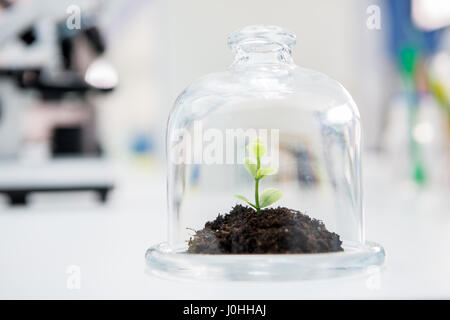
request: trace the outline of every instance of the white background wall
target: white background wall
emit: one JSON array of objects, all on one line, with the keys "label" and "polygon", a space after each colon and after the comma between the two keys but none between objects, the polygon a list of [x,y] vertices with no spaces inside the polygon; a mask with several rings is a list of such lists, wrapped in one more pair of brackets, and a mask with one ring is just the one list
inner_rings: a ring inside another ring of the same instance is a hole
[{"label": "white background wall", "polygon": [[138,128],[150,128],[157,133],[157,140],[162,143],[167,116],[175,98],[186,86],[203,74],[224,69],[232,62],[233,54],[227,47],[227,36],[238,28],[252,24],[277,24],[297,34],[297,43],[293,53],[295,62],[299,65],[321,71],[340,81],[352,94],[360,109],[364,128],[365,147],[375,147],[381,124],[381,112],[390,91],[389,78],[392,67],[387,61],[384,45],[387,28],[386,13],[381,5],[382,30],[370,30],[365,26],[369,15],[366,11],[370,4],[382,5],[383,0],[326,0],[320,1],[298,0],[248,0],[244,1],[232,0],[155,0],[147,2],[141,0],[141,6],[136,6],[132,16],[112,33],[109,57],[120,70],[121,86],[116,94],[107,99],[108,108],[104,110],[102,130],[112,151],[123,151],[129,139],[125,135]]}]

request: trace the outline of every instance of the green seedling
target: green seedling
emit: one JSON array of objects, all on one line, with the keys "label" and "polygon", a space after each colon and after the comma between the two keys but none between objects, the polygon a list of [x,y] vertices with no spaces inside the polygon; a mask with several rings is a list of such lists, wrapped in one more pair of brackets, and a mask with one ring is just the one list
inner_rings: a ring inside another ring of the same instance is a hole
[{"label": "green seedling", "polygon": [[248,144],[247,148],[252,155],[256,158],[256,162],[250,158],[246,158],[244,162],[244,166],[249,173],[255,180],[255,203],[251,203],[247,198],[241,195],[235,195],[235,197],[245,202],[252,207],[259,213],[261,208],[267,207],[279,200],[282,196],[282,194],[279,190],[274,188],[270,188],[266,189],[259,195],[259,181],[263,178],[267,176],[275,174],[277,172],[275,168],[267,167],[261,168],[261,159],[266,153],[267,149],[263,142],[259,139],[255,139],[255,140]]}]

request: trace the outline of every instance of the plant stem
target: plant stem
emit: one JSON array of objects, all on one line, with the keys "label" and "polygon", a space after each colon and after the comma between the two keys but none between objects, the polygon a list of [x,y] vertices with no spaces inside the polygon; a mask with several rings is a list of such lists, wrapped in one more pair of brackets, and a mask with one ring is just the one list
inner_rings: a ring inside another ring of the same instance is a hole
[{"label": "plant stem", "polygon": [[[259,178],[255,178],[255,204],[257,212],[258,213],[260,212],[259,197]],[[257,166],[256,170],[258,171],[260,169],[260,165],[259,148],[259,144],[257,147]]]},{"label": "plant stem", "polygon": [[259,190],[259,179],[255,179],[255,206],[258,214],[260,210],[259,199],[258,188]]}]

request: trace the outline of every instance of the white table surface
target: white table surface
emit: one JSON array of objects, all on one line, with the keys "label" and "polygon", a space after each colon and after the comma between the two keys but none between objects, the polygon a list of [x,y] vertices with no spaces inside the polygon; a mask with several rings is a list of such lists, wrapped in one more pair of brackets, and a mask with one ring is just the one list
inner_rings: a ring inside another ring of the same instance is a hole
[{"label": "white table surface", "polygon": [[[355,298],[450,298],[450,190],[437,187],[422,191],[415,191],[410,185],[403,183],[386,183],[390,177],[380,177],[377,172],[366,165],[365,198],[367,239],[382,243],[387,253],[386,265],[381,272],[349,278],[290,282],[213,282],[179,281],[162,279],[146,273],[144,254],[148,246],[165,240],[166,225],[165,208],[165,178],[162,169],[145,172],[134,169],[121,170],[118,180],[119,188],[112,194],[111,201],[103,206],[92,200],[93,196],[89,194],[79,194],[35,195],[30,207],[8,208],[5,202],[0,204],[0,298],[25,299],[29,298],[84,299],[276,299]],[[81,289],[69,289],[67,268],[72,265],[79,266]]]},{"label": "white table surface", "polygon": [[0,162],[0,188],[11,189],[34,188],[67,187],[65,186],[76,187],[90,185],[108,185],[112,182],[112,178],[114,171],[110,162],[102,158],[92,157],[93,158],[86,157],[82,158],[62,158],[49,161],[44,161],[30,162],[9,160]]}]

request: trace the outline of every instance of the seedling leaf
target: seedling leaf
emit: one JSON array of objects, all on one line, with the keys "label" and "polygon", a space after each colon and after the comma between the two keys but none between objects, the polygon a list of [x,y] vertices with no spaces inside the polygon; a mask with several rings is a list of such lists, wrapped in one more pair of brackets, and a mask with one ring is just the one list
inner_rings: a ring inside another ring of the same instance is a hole
[{"label": "seedling leaf", "polygon": [[235,195],[233,195],[237,198],[245,202],[251,206],[256,209],[256,206],[254,204],[250,203],[248,199],[244,196],[237,194]]},{"label": "seedling leaf", "polygon": [[269,206],[277,201],[282,197],[282,193],[277,189],[273,188],[269,188],[264,190],[261,194],[260,199],[260,207],[263,208]]},{"label": "seedling leaf", "polygon": [[258,169],[256,177],[259,179],[260,179],[266,176],[275,174],[278,171],[275,168],[267,167],[263,168]]},{"label": "seedling leaf", "polygon": [[237,194],[236,193],[235,197],[246,202],[248,202],[248,199],[244,196]]},{"label": "seedling leaf", "polygon": [[253,141],[248,145],[248,148],[252,155],[256,157],[256,158],[260,158],[264,156],[266,153],[267,149],[263,142],[259,139],[257,139]]},{"label": "seedling leaf", "polygon": [[252,177],[256,178],[257,176],[257,164],[253,162],[250,158],[246,158],[244,162],[244,165],[245,167]]}]

